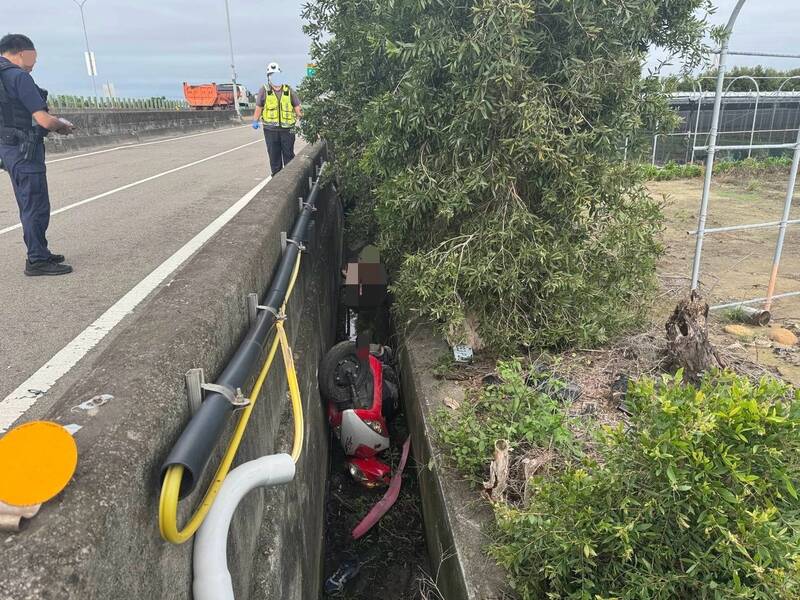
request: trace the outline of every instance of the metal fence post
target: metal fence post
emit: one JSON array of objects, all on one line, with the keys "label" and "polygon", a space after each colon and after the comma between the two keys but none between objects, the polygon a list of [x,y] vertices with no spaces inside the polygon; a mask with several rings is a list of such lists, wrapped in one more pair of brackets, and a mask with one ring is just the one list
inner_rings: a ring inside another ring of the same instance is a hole
[{"label": "metal fence post", "polygon": [[770,310],[775,290],[785,237],[787,225],[790,215],[800,162],[800,130],[799,128],[793,158],[783,215],[780,226],[767,293],[767,299],[765,303],[765,310]]},{"label": "metal fence post", "polygon": [[651,166],[655,166],[656,162],[657,148],[658,139],[659,135],[657,132],[660,124],[657,119],[655,126],[656,133],[654,134],[653,143],[652,153]]},{"label": "metal fence post", "polygon": [[725,31],[719,51],[720,55],[719,72],[717,78],[716,93],[707,153],[707,158],[700,212],[698,222],[696,242],[693,263],[691,289],[694,290],[698,288],[699,282],[701,260],[711,187],[722,101],[722,97],[728,53],[730,36],[739,14],[746,0],[738,0]]},{"label": "metal fence post", "polygon": [[694,163],[695,159],[695,150],[700,127],[700,122],[704,93],[700,79],[699,81],[693,82],[693,90],[696,84],[699,96],[697,103],[695,125],[693,139],[691,143],[692,146],[691,151],[690,163]]}]

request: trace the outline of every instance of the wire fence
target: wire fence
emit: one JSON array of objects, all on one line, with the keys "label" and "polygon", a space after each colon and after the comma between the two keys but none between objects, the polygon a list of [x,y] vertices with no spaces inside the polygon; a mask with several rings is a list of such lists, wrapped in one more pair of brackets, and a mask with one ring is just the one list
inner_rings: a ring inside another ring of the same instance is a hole
[{"label": "wire fence", "polygon": [[[738,0],[725,29],[720,38],[719,63],[709,129],[706,135],[701,136],[704,93],[699,82],[694,119],[682,119],[687,128],[684,135],[691,146],[691,160],[697,158],[697,153],[705,153],[706,166],[697,228],[692,234],[696,238],[692,269],[691,290],[698,290],[701,284],[702,256],[706,236],[723,233],[777,229],[777,238],[765,296],[715,305],[712,310],[756,304],[763,306],[763,311],[768,313],[776,299],[800,296],[800,291],[777,292],[796,276],[792,272],[779,281],[779,276],[787,229],[800,223],[798,219],[791,219],[795,189],[800,168],[800,123],[797,118],[800,111],[800,96],[795,92],[782,92],[786,84],[796,82],[797,76],[788,77],[774,93],[762,94],[758,80],[748,75],[726,77],[728,56],[770,56],[793,60],[800,59],[800,54],[769,54],[757,52],[731,52],[728,45],[735,24],[747,0]],[[763,223],[741,223],[725,227],[708,227],[716,153],[734,152],[750,158],[759,153],[788,152],[793,154],[781,220]],[[737,105],[731,106],[729,91],[735,82],[750,82],[755,91],[744,94],[743,101],[738,103],[740,115],[732,117]],[[742,131],[746,131],[749,123],[750,134],[741,142],[730,142],[728,134],[740,137]],[[652,159],[655,164],[658,156],[657,135],[653,142]],[[782,125],[776,126],[778,111],[784,114]],[[786,142],[786,135],[794,129],[794,140]]]},{"label": "wire fence", "polygon": [[139,111],[190,110],[188,103],[183,100],[170,100],[162,98],[98,98],[69,95],[49,95],[48,102],[51,108],[58,110],[85,110],[89,111],[100,110],[130,110]]}]

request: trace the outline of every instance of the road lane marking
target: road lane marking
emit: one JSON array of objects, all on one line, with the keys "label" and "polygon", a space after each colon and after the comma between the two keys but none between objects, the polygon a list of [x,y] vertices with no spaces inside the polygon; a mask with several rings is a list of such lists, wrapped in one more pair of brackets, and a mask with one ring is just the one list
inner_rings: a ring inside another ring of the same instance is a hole
[{"label": "road lane marking", "polygon": [[[86,204],[109,196],[117,193],[174,173],[203,163],[255,144],[263,144],[262,140],[256,140],[193,162],[154,175],[100,194],[80,201],[61,208],[51,212],[51,216],[56,215]],[[21,222],[14,225],[0,229],[0,235],[2,235],[21,228]]]},{"label": "road lane marking", "polygon": [[117,325],[139,305],[142,301],[228,222],[251,202],[272,178],[268,177],[261,181],[252,189],[136,285],[96,320],[57,353],[44,365],[0,402],[0,434],[7,429],[28,410],[63,376],[69,371]]},{"label": "road lane marking", "polygon": [[49,165],[61,162],[122,150],[127,149],[153,145],[190,138],[225,132],[245,128],[250,126],[235,126],[227,128],[211,131],[175,137],[147,142],[128,144],[95,151],[78,155],[65,157],[47,161],[46,164]]}]

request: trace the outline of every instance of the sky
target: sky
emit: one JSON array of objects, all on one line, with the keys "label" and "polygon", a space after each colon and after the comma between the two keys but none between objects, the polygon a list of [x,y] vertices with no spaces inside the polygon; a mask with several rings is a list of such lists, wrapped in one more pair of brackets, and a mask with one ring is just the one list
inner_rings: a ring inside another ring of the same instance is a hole
[{"label": "sky", "polygon": [[[747,0],[736,23],[729,48],[734,51],[795,54],[800,56],[800,38],[797,33],[800,22],[800,0]],[[750,66],[759,64],[780,69],[800,68],[800,59],[781,59],[732,56],[729,60],[729,66],[734,65]],[[717,10],[709,19],[712,24],[726,25],[738,0],[713,0]],[[680,70],[680,65],[671,65],[662,70],[663,74]],[[655,52],[648,64],[655,65],[663,54]]]},{"label": "sky", "polygon": [[[102,83],[112,81],[119,97],[165,96],[169,98],[182,98],[182,81],[193,83],[230,82],[230,60],[224,0],[87,0],[84,9],[90,46],[96,57],[98,93],[102,94]],[[0,33],[23,33],[32,38],[38,50],[39,60],[33,73],[38,84],[55,94],[92,95],[92,84],[84,62],[85,45],[79,7],[71,0],[38,0],[34,3],[0,0]],[[305,74],[309,41],[302,31],[301,2],[296,0],[229,0],[235,61],[239,81],[254,92],[265,80],[266,65],[274,60],[280,64],[288,84],[297,84]]]},{"label": "sky", "polygon": [[[89,41],[96,57],[99,93],[102,83],[112,81],[119,97],[165,96],[169,98],[182,98],[182,82],[229,82],[230,71],[224,0],[86,0],[85,13]],[[266,64],[274,60],[281,64],[287,83],[297,84],[305,74],[309,41],[302,31],[301,7],[306,0],[229,0],[236,66],[240,82],[253,91],[263,84]],[[38,84],[56,94],[91,95],[92,86],[84,64],[84,42],[79,9],[72,0],[36,0],[34,11],[31,3],[0,0],[3,4],[1,32],[24,33],[33,39],[39,51],[39,62],[33,74]],[[800,24],[800,0],[747,0],[732,40],[732,49],[800,54],[800,40],[796,33]],[[800,60],[736,58],[733,64],[762,64],[782,68],[800,67]],[[719,10],[712,20],[717,23],[726,22],[737,0],[715,0]]]}]

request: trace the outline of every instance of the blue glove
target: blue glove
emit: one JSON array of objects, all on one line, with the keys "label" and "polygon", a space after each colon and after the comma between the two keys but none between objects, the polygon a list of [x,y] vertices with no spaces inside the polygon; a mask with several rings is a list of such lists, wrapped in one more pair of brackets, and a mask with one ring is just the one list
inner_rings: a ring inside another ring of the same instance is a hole
[{"label": "blue glove", "polygon": [[253,121],[252,124],[252,128],[255,130],[259,129],[259,122],[257,121]]}]

